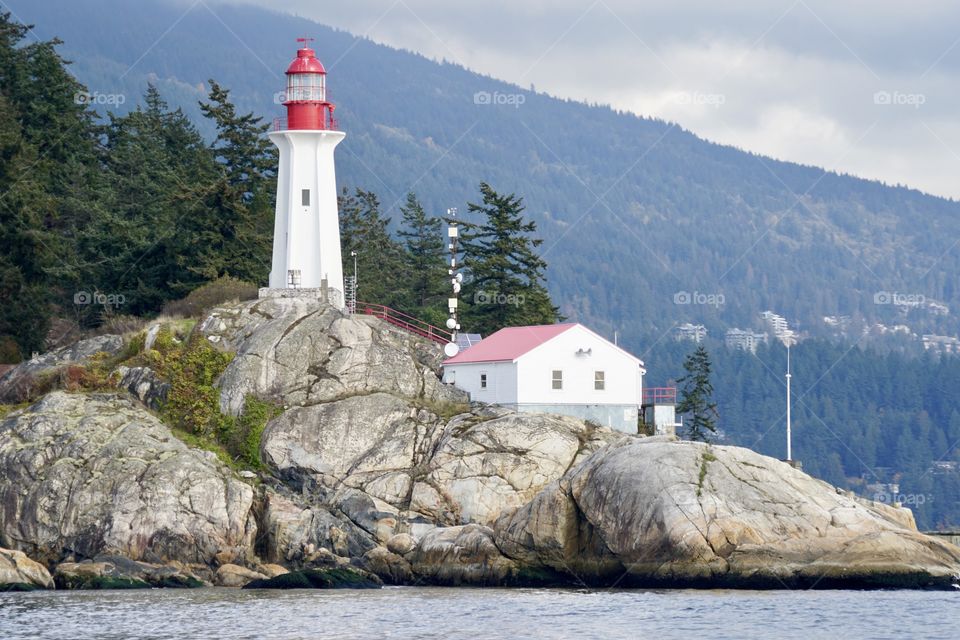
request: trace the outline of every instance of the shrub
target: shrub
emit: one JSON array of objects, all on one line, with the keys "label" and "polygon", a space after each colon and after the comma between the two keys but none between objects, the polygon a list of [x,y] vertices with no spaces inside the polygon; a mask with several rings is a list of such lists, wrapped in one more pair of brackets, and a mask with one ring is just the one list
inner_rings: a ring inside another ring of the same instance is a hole
[{"label": "shrub", "polygon": [[203,315],[214,307],[230,301],[241,301],[255,299],[258,293],[258,287],[254,284],[228,276],[224,276],[205,284],[192,291],[184,299],[167,302],[163,308],[163,314],[172,316],[191,317],[197,317]]},{"label": "shrub", "polygon": [[260,400],[252,396],[247,396],[245,400],[244,409],[239,418],[233,422],[222,435],[222,441],[227,450],[234,458],[248,467],[258,469],[263,467],[260,457],[260,445],[262,434],[268,422],[282,412],[282,408],[272,403]]},{"label": "shrub", "polygon": [[169,380],[171,387],[162,411],[163,418],[172,426],[201,435],[214,435],[229,429],[232,418],[219,413],[219,390],[213,385],[232,359],[232,354],[218,351],[200,336],[193,336],[183,349],[176,352],[169,332],[161,330],[154,345],[159,355],[154,364],[162,376]]},{"label": "shrub", "polygon": [[138,332],[144,329],[148,321],[137,316],[127,315],[117,315],[106,318],[102,324],[97,328],[96,335],[112,334],[119,335],[125,335]]}]

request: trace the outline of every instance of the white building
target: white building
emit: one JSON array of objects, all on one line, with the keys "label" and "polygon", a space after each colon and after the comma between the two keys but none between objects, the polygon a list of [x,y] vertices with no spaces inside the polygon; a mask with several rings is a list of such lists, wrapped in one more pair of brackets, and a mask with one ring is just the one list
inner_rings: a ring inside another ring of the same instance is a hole
[{"label": "white building", "polygon": [[311,48],[303,46],[287,70],[287,85],[284,104],[287,110],[287,121],[277,121],[269,137],[279,149],[279,161],[272,266],[269,278],[270,290],[296,289],[323,291],[335,306],[344,305],[344,293],[334,159],[334,149],[346,136],[336,129],[333,104],[326,97],[326,71]]},{"label": "white building", "polygon": [[688,322],[677,326],[675,330],[675,339],[678,341],[692,341],[700,344],[707,334],[707,330],[705,326],[701,324],[693,324]]},{"label": "white building", "polygon": [[443,365],[443,380],[468,392],[472,401],[501,405],[519,411],[563,414],[589,420],[625,432],[636,433],[645,371],[642,361],[578,323],[503,328],[463,352],[445,361]]},{"label": "white building", "polygon": [[725,336],[725,344],[727,348],[734,349],[739,349],[755,353],[759,344],[767,344],[769,337],[767,333],[760,333],[749,330],[744,330],[736,328],[728,329]]}]

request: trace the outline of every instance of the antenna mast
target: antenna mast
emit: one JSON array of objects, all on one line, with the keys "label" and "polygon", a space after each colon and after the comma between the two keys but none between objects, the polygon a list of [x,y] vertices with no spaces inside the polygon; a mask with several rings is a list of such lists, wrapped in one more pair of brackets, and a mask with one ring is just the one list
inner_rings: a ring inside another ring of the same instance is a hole
[{"label": "antenna mast", "polygon": [[448,273],[451,277],[452,296],[448,300],[448,311],[450,316],[446,322],[446,327],[451,330],[450,342],[444,346],[444,352],[447,357],[454,357],[459,351],[459,346],[456,341],[460,326],[458,319],[458,296],[461,291],[463,276],[458,269],[457,262],[458,228],[456,220],[457,208],[448,208],[447,213],[449,226],[447,232],[449,241],[448,246],[450,255]]}]

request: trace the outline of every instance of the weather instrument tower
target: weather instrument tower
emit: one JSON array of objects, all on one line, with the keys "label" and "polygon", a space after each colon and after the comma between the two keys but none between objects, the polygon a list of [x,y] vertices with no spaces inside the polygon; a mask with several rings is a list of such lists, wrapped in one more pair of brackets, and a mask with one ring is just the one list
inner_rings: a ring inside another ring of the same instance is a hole
[{"label": "weather instrument tower", "polygon": [[343,307],[345,303],[335,176],[334,149],[346,136],[338,129],[334,116],[335,106],[328,99],[325,68],[308,45],[311,39],[297,38],[300,48],[286,71],[287,83],[283,104],[286,109],[286,118],[276,120],[269,136],[279,150],[279,163],[273,250],[269,289],[297,289],[322,291],[335,306]]},{"label": "weather instrument tower", "polygon": [[458,226],[456,221],[457,209],[450,207],[447,211],[448,219],[448,247],[450,255],[448,273],[451,279],[452,294],[448,301],[448,311],[450,316],[446,322],[446,327],[452,331],[450,341],[444,347],[444,352],[447,357],[452,357],[458,354],[460,348],[457,343],[457,334],[461,328],[458,319],[458,297],[462,287],[463,276],[457,265]]}]

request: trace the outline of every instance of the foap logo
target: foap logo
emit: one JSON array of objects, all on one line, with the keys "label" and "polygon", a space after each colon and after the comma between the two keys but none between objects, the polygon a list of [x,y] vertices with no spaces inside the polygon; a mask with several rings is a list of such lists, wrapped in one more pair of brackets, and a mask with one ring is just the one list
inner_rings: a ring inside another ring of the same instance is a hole
[{"label": "foap logo", "polygon": [[883,291],[879,291],[874,294],[874,304],[879,305],[889,305],[907,307],[919,307],[925,304],[927,298],[922,294],[908,294],[896,292]]},{"label": "foap logo", "polygon": [[889,106],[911,106],[917,109],[927,102],[925,94],[919,93],[905,93],[898,91],[891,92],[882,90],[874,93],[873,98],[874,105]]},{"label": "foap logo", "polygon": [[125,296],[121,294],[106,293],[95,291],[93,293],[82,290],[75,292],[73,299],[75,305],[92,305],[111,306],[118,307],[126,303]]},{"label": "foap logo", "polygon": [[126,96],[122,93],[78,92],[74,95],[74,102],[79,105],[95,105],[118,106],[126,103]]},{"label": "foap logo", "polygon": [[475,305],[505,305],[520,306],[524,304],[525,298],[523,294],[507,294],[500,292],[494,292],[482,290],[477,290],[472,298]]},{"label": "foap logo", "polygon": [[686,105],[709,106],[716,109],[725,104],[726,99],[724,94],[714,93],[688,92],[680,92],[675,98],[677,103],[681,105]]},{"label": "foap logo", "polygon": [[274,92],[273,96],[273,100],[274,104],[283,104],[286,100],[286,94],[285,90]]},{"label": "foap logo", "polygon": [[921,506],[927,503],[933,502],[934,498],[932,494],[916,494],[902,493],[878,492],[873,494],[872,499],[876,502],[893,505],[898,505],[916,507]]},{"label": "foap logo", "polygon": [[473,98],[474,104],[480,105],[513,106],[518,109],[526,100],[526,96],[521,93],[506,93],[496,92],[480,91],[473,94]]},{"label": "foap logo", "polygon": [[725,296],[721,293],[704,293],[696,291],[692,292],[684,291],[679,291],[674,294],[673,299],[675,305],[702,305],[711,306],[718,308],[725,303]]}]

